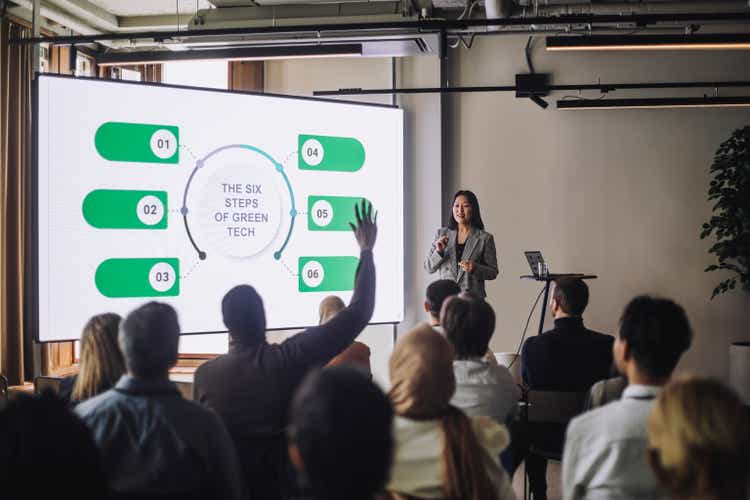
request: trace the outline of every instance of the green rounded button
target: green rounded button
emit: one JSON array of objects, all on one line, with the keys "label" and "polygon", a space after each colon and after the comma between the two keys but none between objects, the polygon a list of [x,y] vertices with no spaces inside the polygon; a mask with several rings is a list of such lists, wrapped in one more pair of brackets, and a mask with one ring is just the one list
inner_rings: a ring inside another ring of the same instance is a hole
[{"label": "green rounded button", "polygon": [[114,190],[100,189],[89,192],[83,201],[82,210],[84,219],[92,226],[99,229],[166,229],[168,220],[167,213],[168,208],[166,191],[122,190]]},{"label": "green rounded button", "polygon": [[95,285],[101,294],[109,298],[175,296],[179,295],[179,260],[175,258],[113,258],[103,261],[98,267],[95,274]]},{"label": "green rounded button", "polygon": [[319,257],[300,257],[298,266],[299,274],[299,292],[334,291],[349,291],[353,290],[356,272],[359,261],[358,257],[342,256],[323,256]]},{"label": "green rounded button", "polygon": [[365,158],[365,151],[361,142],[355,138],[314,135],[298,135],[299,163],[299,169],[306,170],[329,171],[352,172],[360,170],[364,164]]},{"label": "green rounded button", "polygon": [[177,126],[118,122],[106,122],[97,129],[95,136],[95,147],[99,154],[106,160],[124,162],[162,163],[175,164],[179,162],[179,130]]},{"label": "green rounded button", "polygon": [[323,196],[308,196],[308,230],[313,231],[351,231],[350,223],[355,223],[355,206],[360,206],[363,198],[357,197]]}]

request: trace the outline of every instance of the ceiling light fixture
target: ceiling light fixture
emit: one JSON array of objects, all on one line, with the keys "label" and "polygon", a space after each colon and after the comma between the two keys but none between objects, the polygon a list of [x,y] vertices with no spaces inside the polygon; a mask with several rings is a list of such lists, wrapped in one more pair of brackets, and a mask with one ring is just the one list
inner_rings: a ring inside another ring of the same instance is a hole
[{"label": "ceiling light fixture", "polygon": [[750,95],[740,97],[720,97],[656,98],[628,99],[569,99],[557,101],[557,109],[564,110],[590,110],[613,109],[658,109],[671,108],[675,109],[686,108],[723,108],[750,107]]},{"label": "ceiling light fixture", "polygon": [[152,51],[126,52],[102,54],[97,57],[97,65],[104,66],[133,65],[192,60],[260,60],[306,58],[362,56],[362,44],[327,44],[321,45],[267,46],[221,49],[192,50],[178,51]]},{"label": "ceiling light fixture", "polygon": [[595,35],[573,36],[554,36],[546,38],[546,47],[548,51],[615,51],[640,50],[750,50],[750,34],[687,34],[685,35]]}]

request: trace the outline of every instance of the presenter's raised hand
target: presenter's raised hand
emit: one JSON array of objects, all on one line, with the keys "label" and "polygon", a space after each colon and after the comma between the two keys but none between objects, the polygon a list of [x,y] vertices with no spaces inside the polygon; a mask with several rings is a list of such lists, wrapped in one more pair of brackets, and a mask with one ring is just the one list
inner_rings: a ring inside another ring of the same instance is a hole
[{"label": "presenter's raised hand", "polygon": [[448,243],[448,235],[444,235],[437,239],[435,243],[435,247],[438,253],[442,255],[443,254]]},{"label": "presenter's raised hand", "polygon": [[355,211],[356,225],[350,222],[350,226],[354,232],[358,244],[361,250],[372,250],[374,246],[377,236],[377,211],[373,217],[372,204],[362,198],[361,207],[355,204]]}]

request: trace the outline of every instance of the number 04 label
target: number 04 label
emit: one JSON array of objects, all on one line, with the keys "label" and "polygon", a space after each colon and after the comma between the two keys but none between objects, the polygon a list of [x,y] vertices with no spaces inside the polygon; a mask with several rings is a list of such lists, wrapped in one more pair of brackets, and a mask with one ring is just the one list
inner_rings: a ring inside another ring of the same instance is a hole
[{"label": "number 04 label", "polygon": [[317,166],[323,161],[324,153],[323,147],[319,141],[315,139],[309,139],[304,142],[301,153],[305,162],[311,166]]}]

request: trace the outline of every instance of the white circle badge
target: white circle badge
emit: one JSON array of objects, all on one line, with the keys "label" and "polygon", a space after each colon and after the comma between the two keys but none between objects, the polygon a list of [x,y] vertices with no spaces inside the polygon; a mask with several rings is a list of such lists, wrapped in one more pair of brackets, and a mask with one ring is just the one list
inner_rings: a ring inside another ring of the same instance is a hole
[{"label": "white circle badge", "polygon": [[311,138],[304,142],[302,148],[302,155],[305,162],[311,166],[317,166],[323,161],[324,155],[324,149],[319,141]]},{"label": "white circle badge", "polygon": [[150,141],[150,148],[154,155],[161,159],[167,159],[173,157],[177,149],[177,140],[174,134],[170,131],[166,129],[159,129],[152,134]]},{"label": "white circle badge", "polygon": [[154,290],[158,292],[165,292],[171,289],[176,282],[177,277],[174,268],[169,264],[165,262],[160,262],[151,267],[149,274],[149,283]]},{"label": "white circle badge", "polygon": [[315,224],[320,227],[324,227],[329,225],[333,219],[334,214],[332,205],[326,200],[318,200],[313,204],[312,209],[311,216]]},{"label": "white circle badge", "polygon": [[143,197],[139,200],[136,209],[138,218],[144,225],[152,226],[161,222],[164,216],[164,207],[162,201],[157,197],[152,195],[148,195]]},{"label": "white circle badge", "polygon": [[309,261],[303,266],[302,273],[303,282],[310,288],[316,288],[321,284],[324,278],[324,270],[320,262],[313,260]]}]

